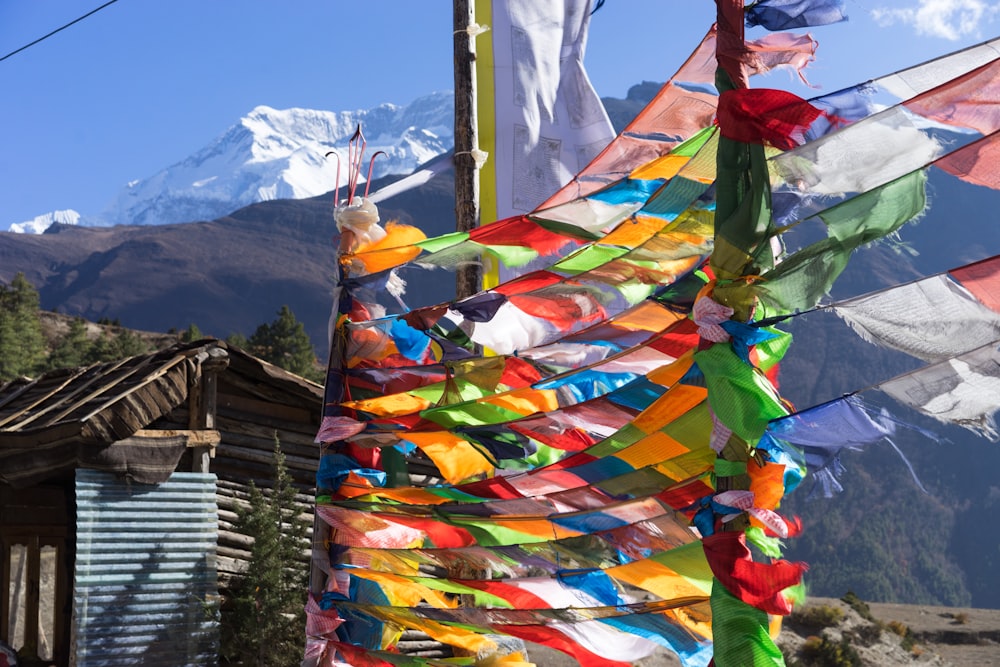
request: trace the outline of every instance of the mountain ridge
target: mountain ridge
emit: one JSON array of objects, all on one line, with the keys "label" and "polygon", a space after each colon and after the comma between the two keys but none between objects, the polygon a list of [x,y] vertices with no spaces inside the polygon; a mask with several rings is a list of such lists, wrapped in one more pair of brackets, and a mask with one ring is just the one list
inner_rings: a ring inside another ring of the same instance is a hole
[{"label": "mountain ridge", "polygon": [[296,108],[278,110],[265,105],[257,106],[203,148],[148,177],[127,183],[98,215],[67,210],[38,215],[31,220],[9,224],[11,232],[40,233],[54,222],[87,226],[154,225],[218,219],[243,206],[276,199],[306,199],[337,189],[338,170],[337,159],[327,154],[338,153],[343,164],[340,170],[340,186],[346,182],[347,170],[345,147],[357,128],[362,127],[368,141],[367,156],[381,153],[373,165],[372,178],[411,173],[420,165],[452,149],[453,143],[453,97],[449,91],[427,94],[405,106],[386,103],[370,109],[336,112]]},{"label": "mountain ridge", "polygon": [[[297,108],[278,110],[266,105],[257,106],[198,151],[148,177],[126,183],[100,213],[82,213],[72,209],[44,213],[26,221],[8,223],[9,232],[39,234],[55,223],[85,226],[148,225],[214,220],[253,203],[278,199],[304,199],[325,194],[345,184],[347,176],[345,146],[358,127],[362,127],[368,141],[367,156],[382,152],[373,165],[372,179],[411,173],[419,166],[452,150],[454,142],[454,103],[452,91],[437,91],[420,97],[403,107],[388,102],[366,110],[331,111]],[[634,85],[623,99],[609,97],[601,99],[617,132],[621,130],[654,96],[663,84],[649,81]],[[325,157],[332,151],[338,153],[343,163],[337,184],[337,158]]]}]

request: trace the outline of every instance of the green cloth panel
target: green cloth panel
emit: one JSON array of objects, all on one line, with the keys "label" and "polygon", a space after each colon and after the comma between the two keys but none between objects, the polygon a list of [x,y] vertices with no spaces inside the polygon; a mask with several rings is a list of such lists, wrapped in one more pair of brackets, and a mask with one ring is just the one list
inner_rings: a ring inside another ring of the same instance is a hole
[{"label": "green cloth panel", "polygon": [[763,554],[772,558],[781,558],[783,554],[782,549],[782,542],[778,537],[768,537],[763,529],[755,526],[748,526],[745,531],[747,542],[753,545]]},{"label": "green cloth panel", "polygon": [[666,434],[695,452],[706,450],[709,446],[713,425],[707,401],[703,401],[693,408],[671,422],[661,429]]},{"label": "green cloth panel", "polygon": [[596,481],[593,486],[610,495],[615,496],[642,497],[654,495],[676,485],[676,481],[652,468],[647,467],[605,480]]},{"label": "green cloth panel", "polygon": [[926,172],[920,169],[876,189],[835,206],[820,216],[830,231],[831,237],[810,245],[797,252],[764,276],[765,280],[754,288],[767,310],[767,317],[811,309],[827,294],[834,281],[845,268],[851,253],[862,245],[890,234],[922,212],[926,205]]},{"label": "green cloth panel", "polygon": [[[770,240],[775,231],[771,215],[770,177],[764,145],[741,143],[720,136],[717,155],[715,246],[709,263],[719,281],[712,295],[716,301],[734,309],[733,319],[744,322],[751,318],[754,305],[752,294],[745,291],[746,284],[739,279],[744,276],[760,275],[774,267],[774,258]],[[736,87],[724,69],[720,68],[716,70],[716,85],[720,94]]]},{"label": "green cloth panel", "polygon": [[718,580],[714,580],[710,601],[712,612],[712,626],[714,649],[714,662],[716,667],[783,667],[785,663],[782,654],[769,635],[767,614],[743,602],[728,592]]},{"label": "green cloth panel", "polygon": [[386,484],[390,487],[395,487],[410,486],[410,480],[408,470],[408,465],[402,452],[395,447],[384,447],[380,449],[383,470],[386,472],[387,480]]},{"label": "green cloth panel", "polygon": [[[767,161],[763,145],[744,144],[720,137],[719,146],[719,165],[716,186],[716,250],[731,246],[733,250],[718,258],[714,251],[711,264],[719,279],[735,279],[741,276],[759,274],[774,266],[770,240],[775,232],[771,218],[771,199]],[[741,255],[752,257],[748,265]]]},{"label": "green cloth panel", "polygon": [[[565,450],[558,449],[532,439],[536,449],[535,453],[523,459],[525,469],[529,470],[542,467],[553,464],[557,462],[566,456]],[[517,465],[510,465],[513,460],[505,459],[504,467],[507,468],[517,469]]]},{"label": "green cloth panel", "polygon": [[464,262],[478,262],[483,252],[483,245],[467,240],[461,242],[442,247],[431,253],[418,256],[412,262],[419,265],[454,269]]},{"label": "green cloth panel", "polygon": [[523,417],[525,415],[500,407],[484,403],[471,402],[440,407],[429,408],[420,412],[420,416],[436,423],[449,430],[461,426],[470,426],[501,423],[515,420]]},{"label": "green cloth panel", "polygon": [[484,252],[493,256],[508,268],[515,268],[523,266],[534,260],[539,256],[537,251],[531,248],[519,246],[505,245],[493,245],[487,246],[472,241],[471,244],[479,248]]},{"label": "green cloth panel", "polygon": [[764,327],[763,330],[773,334],[777,337],[759,343],[755,346],[758,356],[758,365],[763,371],[767,371],[777,364],[784,357],[792,342],[792,334],[787,332],[782,331],[774,327]]},{"label": "green cloth panel", "polygon": [[[711,417],[707,408],[707,403],[703,402],[682,415],[658,429],[692,451],[708,447],[712,426]],[[618,452],[635,443],[649,435],[630,422],[609,437],[587,449],[585,453],[601,458]]]},{"label": "green cloth panel", "polygon": [[553,535],[541,536],[518,531],[509,527],[495,524],[491,521],[477,518],[461,518],[451,515],[439,515],[438,519],[446,523],[463,528],[472,534],[478,546],[506,546],[548,542],[556,538],[555,533],[557,529],[553,526]]},{"label": "green cloth panel", "polygon": [[409,579],[428,588],[442,592],[463,595],[470,595],[474,598],[475,606],[483,608],[495,607],[504,608],[513,608],[512,604],[506,600],[496,595],[474,588],[462,585],[448,579],[427,577],[406,577]]},{"label": "green cloth panel", "polygon": [[552,267],[554,270],[574,275],[585,272],[612,261],[626,254],[629,250],[623,247],[594,244],[582,249],[557,263]]},{"label": "green cloth panel", "polygon": [[730,477],[747,474],[747,465],[745,461],[730,461],[719,457],[716,461],[714,471],[717,477]]},{"label": "green cloth panel", "polygon": [[682,143],[674,147],[669,153],[673,155],[692,157],[712,138],[716,131],[714,125],[700,130]]},{"label": "green cloth panel", "polygon": [[437,252],[453,246],[467,240],[470,235],[466,232],[456,232],[432,238],[423,240],[413,244],[417,247],[421,248],[425,251],[431,253]]},{"label": "green cloth panel", "polygon": [[635,305],[649,297],[660,286],[653,284],[644,284],[633,281],[626,282],[615,285],[616,288],[629,305]]},{"label": "green cloth panel", "polygon": [[586,449],[586,453],[597,458],[602,458],[613,454],[620,451],[644,438],[648,435],[632,423],[634,422],[629,422],[617,431],[605,439]]},{"label": "green cloth panel", "polygon": [[422,398],[433,403],[439,403],[444,397],[447,389],[449,402],[458,401],[468,401],[494,394],[495,393],[462,379],[455,378],[449,382],[443,381],[411,389],[407,393],[414,396]]},{"label": "green cloth panel", "polygon": [[769,421],[788,414],[765,376],[756,369],[743,362],[733,351],[729,344],[717,344],[695,353],[695,361],[705,376],[710,406],[718,418],[734,433],[748,443],[756,443],[763,434]]},{"label": "green cloth panel", "polygon": [[920,214],[926,207],[926,188],[927,174],[924,169],[906,175],[882,186],[841,203],[819,215],[827,227],[831,236],[846,242],[863,244],[882,237],[894,231],[907,221]]},{"label": "green cloth panel", "polygon": [[689,208],[709,188],[709,184],[685,178],[681,175],[677,175],[669,181],[649,199],[640,212],[672,220]]},{"label": "green cloth panel", "polygon": [[711,471],[712,463],[706,460],[707,451],[702,450],[688,453],[670,460],[669,465],[675,469],[680,471],[684,474],[684,479],[701,475]]},{"label": "green cloth panel", "polygon": [[761,318],[803,311],[813,307],[827,294],[834,281],[845,268],[853,248],[834,238],[828,238],[802,249],[784,261],[772,272],[767,275],[765,281],[754,285],[750,291],[756,294],[763,308],[757,312]]},{"label": "green cloth panel", "polygon": [[701,542],[699,540],[650,556],[651,560],[669,568],[678,574],[684,577],[692,584],[700,588],[707,594],[712,590],[714,579]]}]

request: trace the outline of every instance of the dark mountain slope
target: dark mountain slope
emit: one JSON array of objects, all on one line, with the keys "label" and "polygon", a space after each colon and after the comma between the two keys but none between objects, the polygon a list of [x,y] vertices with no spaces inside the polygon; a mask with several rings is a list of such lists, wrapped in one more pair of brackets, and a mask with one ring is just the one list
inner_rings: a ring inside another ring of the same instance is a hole
[{"label": "dark mountain slope", "polygon": [[[41,236],[0,233],[0,280],[8,281],[20,270],[40,291],[42,307],[95,321],[102,318],[117,319],[126,327],[157,331],[183,328],[194,322],[206,333],[222,337],[234,332],[251,333],[258,324],[272,319],[282,304],[289,305],[307,330],[321,355],[325,353],[337,234],[332,215],[332,194],[308,200],[279,200],[252,205],[216,221],[149,227],[88,228],[58,225]],[[382,220],[395,219],[420,227],[435,235],[454,230],[453,177],[449,172],[417,191],[405,192],[380,207]],[[437,300],[448,299],[453,292],[438,283]]]},{"label": "dark mountain slope", "polygon": [[[862,397],[877,407],[882,405],[896,418],[934,433],[936,440],[904,427],[894,439],[928,492],[920,491],[897,453],[885,442],[862,453],[845,452],[844,493],[830,499],[808,498],[808,486],[790,495],[784,511],[803,516],[805,533],[789,542],[789,557],[811,563],[808,584],[814,594],[839,596],[849,589],[868,600],[1000,608],[1000,529],[992,515],[1000,504],[1000,449],[993,443],[968,431],[926,418],[876,391],[864,391]],[[901,229],[899,241],[858,250],[833,292],[838,299],[881,289],[947,270],[1000,253],[1000,235],[993,230],[1000,193],[970,185],[932,170],[928,191],[931,206],[924,218]],[[799,317],[787,327],[796,337],[780,371],[781,393],[798,406],[810,406],[877,384],[922,365],[908,356],[874,347],[860,340],[840,319],[829,313],[814,313]]]}]

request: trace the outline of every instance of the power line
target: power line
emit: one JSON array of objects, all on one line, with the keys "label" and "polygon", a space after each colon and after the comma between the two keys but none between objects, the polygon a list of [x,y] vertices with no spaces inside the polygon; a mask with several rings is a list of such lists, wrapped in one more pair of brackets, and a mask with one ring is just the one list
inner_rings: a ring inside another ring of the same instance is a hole
[{"label": "power line", "polygon": [[74,20],[23,46],[7,54],[0,58],[1,62],[35,45],[67,28],[83,20],[114,3],[118,0],[109,0],[109,1],[84,15]]}]

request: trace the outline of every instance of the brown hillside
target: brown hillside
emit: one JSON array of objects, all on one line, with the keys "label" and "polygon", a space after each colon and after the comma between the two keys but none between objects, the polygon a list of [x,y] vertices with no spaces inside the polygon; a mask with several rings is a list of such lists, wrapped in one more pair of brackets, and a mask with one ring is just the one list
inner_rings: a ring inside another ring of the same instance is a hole
[{"label": "brown hillside", "polygon": [[[120,321],[123,327],[149,331],[183,330],[194,322],[205,334],[223,338],[234,332],[250,335],[259,323],[271,321],[282,305],[288,305],[304,325],[320,355],[324,356],[333,282],[336,231],[332,216],[332,194],[306,200],[280,200],[251,205],[219,220],[160,226],[93,228],[57,225],[41,236],[0,232],[0,281],[8,282],[20,271],[39,291],[42,308],[97,321],[103,318]],[[380,206],[382,220],[396,219],[423,228],[430,236],[454,231],[453,175],[448,171],[415,192],[402,193]],[[453,293],[444,290],[438,295],[443,301]]]}]

